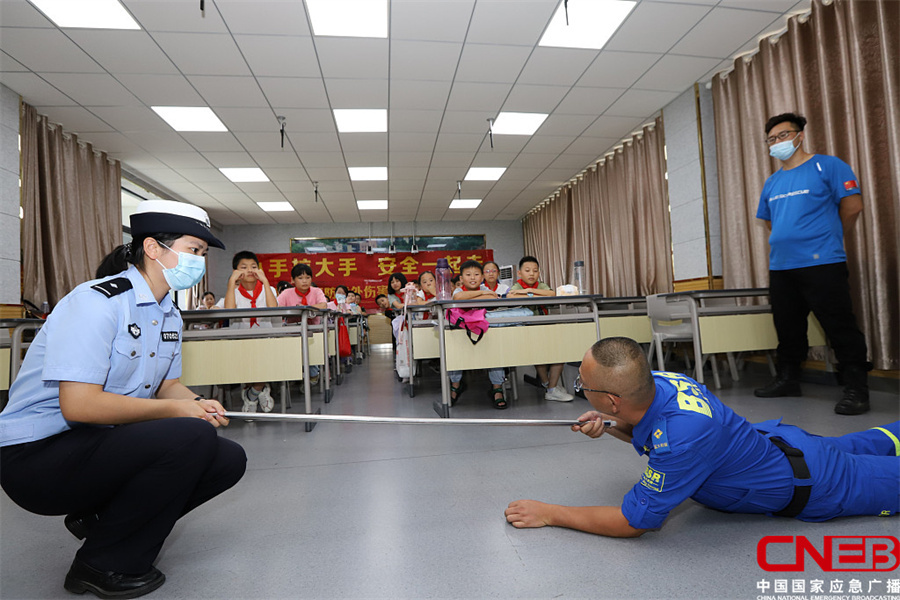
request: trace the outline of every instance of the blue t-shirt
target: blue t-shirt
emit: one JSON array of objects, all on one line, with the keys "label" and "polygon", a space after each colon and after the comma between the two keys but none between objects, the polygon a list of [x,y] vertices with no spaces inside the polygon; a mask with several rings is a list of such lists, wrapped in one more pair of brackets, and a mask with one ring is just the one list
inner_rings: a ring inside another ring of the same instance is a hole
[{"label": "blue t-shirt", "polygon": [[[59,407],[59,381],[68,381],[101,384],[104,391],[127,396],[151,398],[163,380],[180,378],[181,374],[181,334],[183,322],[179,312],[168,295],[158,304],[141,273],[132,265],[127,271],[114,276],[81,284],[61,300],[40,330],[29,348],[18,375],[9,392],[9,402],[0,415],[0,447],[43,439],[70,429],[73,424],[65,420]],[[105,293],[91,286],[122,277],[127,278],[132,287],[120,293],[121,284]]]},{"label": "blue t-shirt", "polygon": [[851,168],[839,158],[826,155],[815,155],[799,166],[789,170],[780,169],[767,179],[762,190],[756,218],[771,221],[772,228],[770,239],[770,270],[784,270],[844,262],[846,258],[843,243],[843,228],[839,213],[841,198],[861,193],[857,179]]},{"label": "blue t-shirt", "polygon": [[633,445],[638,452],[649,456],[648,465],[640,481],[625,495],[621,508],[630,525],[640,529],[659,528],[672,510],[689,497],[709,507],[731,512],[752,513],[773,513],[785,508],[793,495],[793,477],[790,465],[783,453],[748,422],[725,405],[701,384],[686,376],[676,373],[654,372],[657,393],[647,412],[633,430]]}]

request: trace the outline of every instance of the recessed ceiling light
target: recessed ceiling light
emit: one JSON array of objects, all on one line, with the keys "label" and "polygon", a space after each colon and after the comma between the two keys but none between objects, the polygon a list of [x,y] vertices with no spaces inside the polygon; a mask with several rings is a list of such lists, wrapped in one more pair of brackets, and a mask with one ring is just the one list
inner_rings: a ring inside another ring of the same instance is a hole
[{"label": "recessed ceiling light", "polygon": [[387,132],[387,109],[334,109],[334,115],[339,133],[368,132]]},{"label": "recessed ceiling light", "polygon": [[369,210],[388,209],[388,200],[358,200],[357,205],[359,210]]},{"label": "recessed ceiling light", "polygon": [[565,4],[561,2],[558,8],[539,43],[540,46],[592,49],[600,50],[619,27],[637,3],[629,0],[579,0],[568,5],[568,26],[566,22]]},{"label": "recessed ceiling light", "polygon": [[163,106],[153,106],[152,109],[176,131],[193,132],[224,132],[228,130],[209,107],[185,107]]},{"label": "recessed ceiling light", "polygon": [[82,0],[78,2],[71,0],[28,0],[60,28],[84,28],[107,29],[140,30],[140,26],[118,0]]},{"label": "recessed ceiling light", "polygon": [[427,245],[427,248],[441,248],[446,247],[446,244],[431,244]]},{"label": "recessed ceiling light", "polygon": [[235,183],[254,182],[269,182],[268,178],[262,170],[254,167],[255,168],[219,168],[220,171],[231,181]]},{"label": "recessed ceiling light", "polygon": [[267,212],[293,212],[294,210],[293,206],[288,202],[257,202],[258,206],[262,209]]},{"label": "recessed ceiling light", "polygon": [[380,181],[388,179],[388,171],[387,167],[350,167],[348,168],[350,179],[354,181]]},{"label": "recessed ceiling light", "polygon": [[318,36],[335,36],[381,38],[388,38],[388,11],[387,0],[307,0],[307,6],[314,34]]},{"label": "recessed ceiling light", "polygon": [[451,201],[449,208],[452,209],[472,209],[478,207],[482,201],[482,199],[455,199]]},{"label": "recessed ceiling light", "polygon": [[501,112],[495,120],[491,128],[493,134],[518,135],[532,135],[541,125],[549,114],[537,113]]},{"label": "recessed ceiling light", "polygon": [[481,168],[471,167],[465,176],[465,180],[471,181],[475,180],[482,181],[496,181],[502,176],[506,169],[507,168]]}]

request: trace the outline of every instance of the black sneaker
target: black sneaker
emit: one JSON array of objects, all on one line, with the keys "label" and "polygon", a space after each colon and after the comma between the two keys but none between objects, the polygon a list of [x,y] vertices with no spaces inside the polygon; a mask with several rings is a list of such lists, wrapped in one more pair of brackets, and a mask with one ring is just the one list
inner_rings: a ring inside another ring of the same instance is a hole
[{"label": "black sneaker", "polygon": [[70,592],[80,594],[89,591],[101,598],[127,599],[142,596],[159,588],[165,581],[165,575],[154,567],[142,575],[131,575],[108,571],[101,571],[88,565],[76,557],[65,579],[64,588]]}]

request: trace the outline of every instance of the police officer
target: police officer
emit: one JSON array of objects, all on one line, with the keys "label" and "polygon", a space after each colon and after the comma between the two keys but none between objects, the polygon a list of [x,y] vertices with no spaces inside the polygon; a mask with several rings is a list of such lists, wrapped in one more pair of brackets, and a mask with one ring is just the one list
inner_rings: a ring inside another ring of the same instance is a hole
[{"label": "police officer", "polygon": [[150,592],[162,585],[166,577],[152,565],[178,518],[237,483],[245,471],[246,457],[242,447],[217,435],[216,428],[229,423],[219,402],[199,397],[180,382],[182,319],[168,292],[192,287],[203,277],[208,246],[225,247],[210,231],[207,213],[198,207],[171,201],[152,200],[141,203],[130,219],[133,240],[106,257],[98,270],[98,279],[81,284],[59,302],[31,345],[0,418],[0,484],[9,497],[26,510],[43,515],[66,515],[65,525],[78,539],[85,539],[65,579],[64,588],[75,593],[91,592],[100,597],[133,598]]},{"label": "police officer", "polygon": [[[640,481],[625,496],[621,506],[570,507],[525,500],[513,501],[506,510],[506,519],[516,527],[560,526],[615,537],[636,537],[661,526],[671,510],[687,498],[723,511],[794,517],[806,521],[824,521],[838,516],[895,514],[900,508],[900,422],[834,438],[817,437],[778,420],[751,425],[691,378],[675,373],[651,372],[641,347],[629,338],[606,338],[594,344],[584,357],[576,383],[597,411],[587,412],[578,419],[587,423],[572,427],[595,439],[605,432],[632,444],[639,453],[649,455],[649,463]],[[616,420],[616,426],[607,429],[601,419]]]}]

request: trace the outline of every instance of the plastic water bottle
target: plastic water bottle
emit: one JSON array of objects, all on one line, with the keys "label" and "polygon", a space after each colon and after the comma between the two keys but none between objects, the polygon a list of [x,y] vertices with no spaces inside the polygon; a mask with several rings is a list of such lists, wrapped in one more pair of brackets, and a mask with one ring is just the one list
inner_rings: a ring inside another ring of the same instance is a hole
[{"label": "plastic water bottle", "polygon": [[450,300],[452,297],[452,284],[451,280],[453,276],[453,272],[446,258],[438,258],[435,271],[436,285],[436,300]]},{"label": "plastic water bottle", "polygon": [[588,293],[585,284],[584,261],[579,260],[574,262],[573,277],[573,284],[577,287],[579,295],[587,295]]}]

